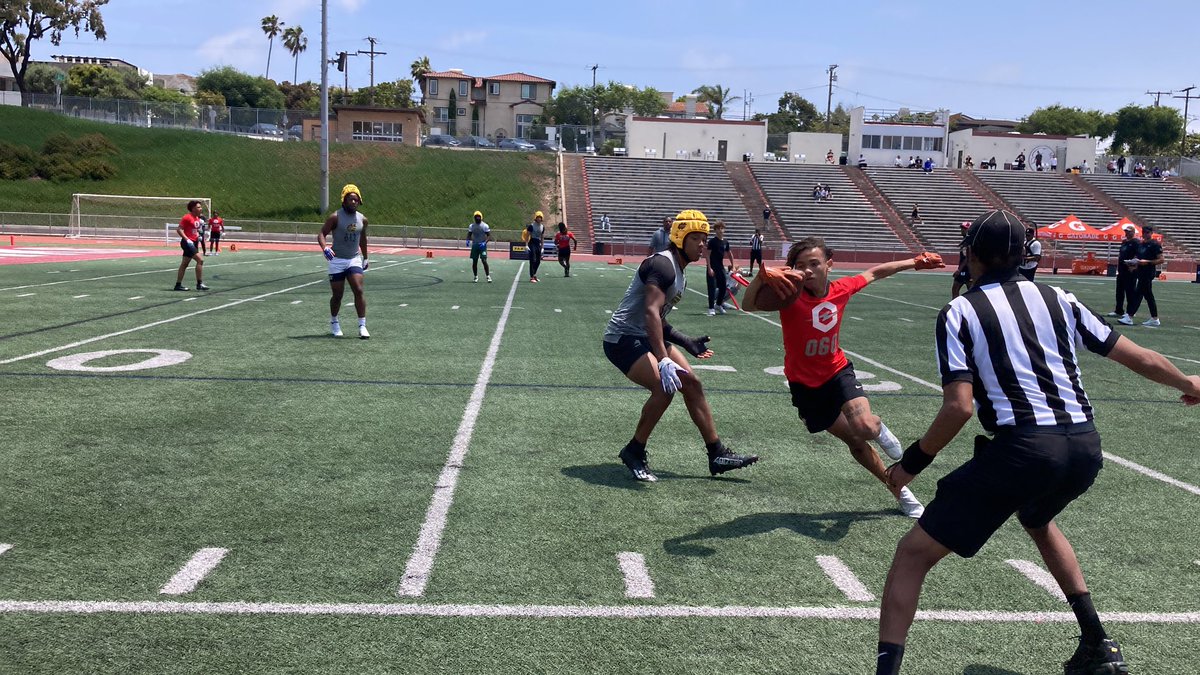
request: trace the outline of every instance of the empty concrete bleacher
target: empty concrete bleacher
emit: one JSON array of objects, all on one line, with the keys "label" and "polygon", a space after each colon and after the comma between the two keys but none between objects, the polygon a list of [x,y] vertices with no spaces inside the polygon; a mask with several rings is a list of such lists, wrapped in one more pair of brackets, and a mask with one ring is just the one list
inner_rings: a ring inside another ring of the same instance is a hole
[{"label": "empty concrete bleacher", "polygon": [[[735,246],[747,246],[755,226],[740,199],[722,163],[713,161],[595,157],[587,157],[584,162],[593,222],[597,241],[604,243],[648,244],[653,232],[660,227],[663,216],[673,216],[685,209],[697,209],[703,212],[711,223],[720,220],[726,224],[726,238]],[[607,213],[613,231],[604,233],[599,231],[600,220]]]},{"label": "empty concrete bleacher", "polygon": [[866,170],[866,174],[897,212],[908,221],[915,203],[920,207],[921,222],[909,226],[937,252],[944,254],[956,254],[962,237],[960,228],[961,222],[973,220],[991,208],[988,203],[948,169],[936,169],[928,173],[916,169],[871,167]]},{"label": "empty concrete bleacher", "polygon": [[[1046,172],[993,170],[976,172],[975,176],[1015,209],[1027,221],[1039,227],[1049,226],[1067,216],[1072,214],[1084,222],[1097,228],[1107,226],[1119,220],[1120,216],[1102,204],[1063,174]],[[1059,253],[1074,257],[1084,251],[1092,251],[1104,256],[1110,247],[1101,243],[1060,242],[1049,242]]]},{"label": "empty concrete bleacher", "polygon": [[1133,219],[1140,225],[1153,225],[1175,242],[1187,248],[1185,252],[1194,255],[1200,254],[1200,198],[1177,184],[1178,179],[1172,179],[1164,182],[1158,179],[1126,177],[1103,174],[1085,174],[1083,179],[1141,218]]},{"label": "empty concrete bleacher", "polygon": [[[820,236],[834,249],[845,251],[895,252],[909,250],[841,168],[835,166],[774,163],[754,163],[751,168],[763,192],[774,208],[777,217],[793,241],[809,236]],[[813,188],[818,183],[830,186],[832,197],[829,201],[817,202],[812,197]]]}]

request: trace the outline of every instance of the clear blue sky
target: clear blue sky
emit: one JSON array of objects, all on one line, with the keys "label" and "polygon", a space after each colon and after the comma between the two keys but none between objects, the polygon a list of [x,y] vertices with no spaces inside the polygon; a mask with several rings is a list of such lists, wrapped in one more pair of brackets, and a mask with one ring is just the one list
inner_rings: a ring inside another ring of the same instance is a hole
[{"label": "clear blue sky", "polygon": [[[330,0],[330,51],[368,49],[365,36],[377,37],[376,81],[407,78],[412,60],[426,54],[435,69],[461,68],[471,75],[494,75],[518,70],[555,80],[561,85],[591,84],[590,64],[600,64],[597,78],[683,94],[704,83],[753,92],[752,112],[772,112],[782,91],[798,91],[824,111],[827,65],[840,64],[833,101],[878,108],[948,109],[980,117],[1019,117],[1040,106],[1055,103],[1111,111],[1131,102],[1144,105],[1154,102],[1146,90],[1177,90],[1200,81],[1193,34],[1200,22],[1200,2],[1169,0],[1157,2],[1061,2],[1014,0],[1001,3],[941,3],[907,0],[830,3],[725,0],[561,3],[535,0],[519,3],[478,2],[415,3],[392,0]],[[302,25],[311,41],[299,61],[299,80],[319,80],[320,0],[113,0],[104,10],[108,41],[71,37],[56,49],[47,42],[35,46],[35,59],[59,53],[119,57],[156,73],[195,73],[225,63],[258,75],[265,69],[268,43],[259,26],[262,17],[275,13],[288,25]],[[273,80],[292,80],[293,61],[276,39],[271,68]],[[368,58],[351,59],[350,85],[368,85]],[[735,102],[729,116],[741,116],[744,104]],[[1200,102],[1193,102],[1189,117],[1200,118]],[[1162,103],[1182,107],[1182,102],[1166,95]],[[331,83],[341,83],[341,73],[331,69]]]}]

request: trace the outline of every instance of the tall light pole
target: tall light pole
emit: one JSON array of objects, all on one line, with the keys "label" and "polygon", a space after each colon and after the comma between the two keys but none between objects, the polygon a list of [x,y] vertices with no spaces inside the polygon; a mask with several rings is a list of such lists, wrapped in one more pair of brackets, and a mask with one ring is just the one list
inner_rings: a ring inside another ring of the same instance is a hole
[{"label": "tall light pole", "polygon": [[329,208],[329,128],[328,69],[329,65],[328,42],[328,0],[321,0],[321,64],[320,109],[321,122],[320,131],[320,151],[321,215],[327,213]]},{"label": "tall light pole", "polygon": [[827,72],[828,72],[829,77],[827,103],[827,110],[825,127],[825,131],[828,133],[831,129],[831,110],[832,88],[833,84],[837,79],[835,72],[838,67],[838,64],[831,64]]},{"label": "tall light pole", "polygon": [[591,110],[591,119],[589,131],[589,144],[594,154],[596,152],[595,139],[596,106],[598,102],[596,88],[596,74],[599,64],[595,64],[590,67],[593,75]]}]

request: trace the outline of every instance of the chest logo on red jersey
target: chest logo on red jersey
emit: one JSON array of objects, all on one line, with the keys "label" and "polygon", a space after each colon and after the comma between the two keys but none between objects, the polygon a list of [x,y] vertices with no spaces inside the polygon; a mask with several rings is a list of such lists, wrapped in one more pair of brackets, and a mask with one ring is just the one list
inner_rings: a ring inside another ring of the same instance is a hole
[{"label": "chest logo on red jersey", "polygon": [[836,305],[830,302],[823,302],[813,307],[812,312],[812,321],[813,327],[822,332],[828,332],[834,328],[838,322],[838,310]]}]

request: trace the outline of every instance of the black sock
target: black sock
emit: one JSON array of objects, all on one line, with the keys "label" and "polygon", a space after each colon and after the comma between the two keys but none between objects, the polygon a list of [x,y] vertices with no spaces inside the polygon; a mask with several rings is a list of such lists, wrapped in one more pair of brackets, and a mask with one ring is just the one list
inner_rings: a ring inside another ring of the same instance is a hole
[{"label": "black sock", "polygon": [[877,660],[876,675],[898,675],[900,668],[904,652],[904,645],[883,642],[879,642]]},{"label": "black sock", "polygon": [[638,441],[635,437],[626,445],[631,449],[639,453],[644,453],[646,448],[646,444]]},{"label": "black sock", "polygon": [[1068,595],[1067,600],[1073,611],[1080,626],[1083,640],[1086,644],[1097,644],[1108,637],[1103,628],[1097,613],[1094,607],[1090,593]]},{"label": "black sock", "polygon": [[718,439],[711,443],[706,443],[706,447],[707,451],[710,456],[718,455],[725,452],[725,448],[719,439]]}]

